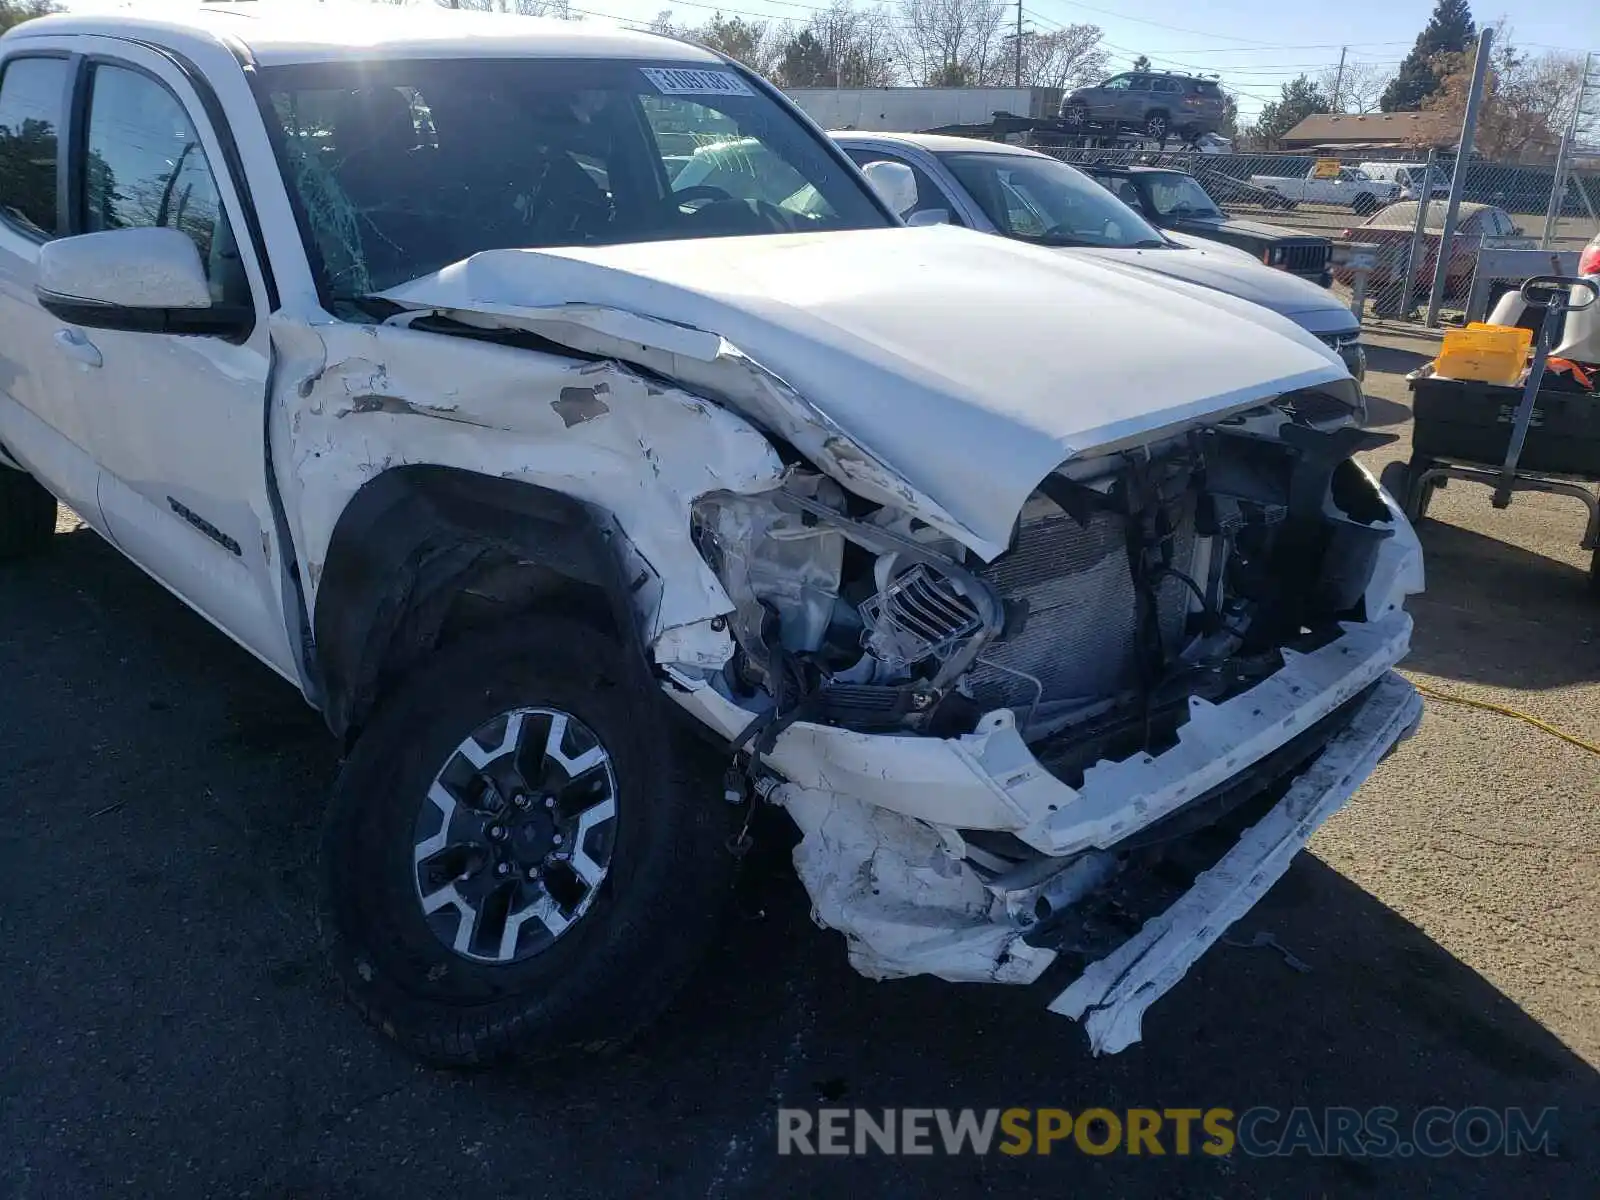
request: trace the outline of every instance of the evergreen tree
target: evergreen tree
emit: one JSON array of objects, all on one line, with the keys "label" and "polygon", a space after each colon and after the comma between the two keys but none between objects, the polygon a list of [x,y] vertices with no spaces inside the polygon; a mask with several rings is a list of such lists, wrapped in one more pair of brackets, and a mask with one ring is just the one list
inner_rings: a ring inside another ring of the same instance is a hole
[{"label": "evergreen tree", "polygon": [[803,29],[785,45],[779,67],[779,77],[783,85],[789,87],[808,87],[833,86],[836,77],[832,58],[827,47],[808,29]]},{"label": "evergreen tree", "polygon": [[1141,54],[1133,61],[1132,70],[1139,72],[1147,72],[1151,70],[1151,63],[1149,58],[1145,54]]},{"label": "evergreen tree", "polygon": [[1429,21],[1381,97],[1380,107],[1383,112],[1418,111],[1424,100],[1439,88],[1440,78],[1437,60],[1440,55],[1465,53],[1474,40],[1477,32],[1468,0],[1438,0]]},{"label": "evergreen tree", "polygon": [[1280,139],[1307,116],[1330,111],[1329,99],[1319,86],[1303,73],[1295,79],[1280,86],[1280,100],[1267,103],[1263,108],[1254,130],[1255,136],[1270,141]]}]

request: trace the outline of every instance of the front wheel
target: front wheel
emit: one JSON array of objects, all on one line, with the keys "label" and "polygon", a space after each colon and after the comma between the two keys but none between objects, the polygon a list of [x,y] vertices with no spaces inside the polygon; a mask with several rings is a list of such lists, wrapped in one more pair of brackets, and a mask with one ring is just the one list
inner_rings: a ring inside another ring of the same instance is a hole
[{"label": "front wheel", "polygon": [[23,558],[40,552],[49,546],[54,535],[57,516],[57,503],[53,495],[30,476],[21,471],[0,465],[0,561]]},{"label": "front wheel", "polygon": [[1353,205],[1354,210],[1357,214],[1365,216],[1375,212],[1380,206],[1378,200],[1370,194],[1362,193],[1355,198]]},{"label": "front wheel", "polygon": [[1062,120],[1070,127],[1078,128],[1088,123],[1089,116],[1088,107],[1080,103],[1074,103],[1065,106],[1061,113]]},{"label": "front wheel", "polygon": [[325,941],[348,996],[368,1020],[427,1062],[458,1066],[619,1046],[658,1015],[690,972],[715,925],[731,864],[718,827],[726,822],[712,787],[695,788],[648,679],[638,680],[615,642],[577,622],[528,617],[527,626],[450,645],[403,683],[360,737],[338,783],[324,834],[321,915]]},{"label": "front wheel", "polygon": [[1152,113],[1147,118],[1145,124],[1145,133],[1147,137],[1164,142],[1169,132],[1170,126],[1168,118],[1165,113]]}]

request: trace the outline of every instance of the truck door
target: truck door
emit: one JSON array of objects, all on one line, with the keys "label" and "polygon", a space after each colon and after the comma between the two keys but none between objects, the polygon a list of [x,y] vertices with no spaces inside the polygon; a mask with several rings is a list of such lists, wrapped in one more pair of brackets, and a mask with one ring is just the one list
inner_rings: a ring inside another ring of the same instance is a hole
[{"label": "truck door", "polygon": [[78,386],[88,370],[82,331],[64,324],[42,308],[35,295],[39,248],[61,232],[64,205],[59,188],[59,165],[73,65],[62,40],[43,38],[7,45],[12,51],[0,65],[0,444],[95,528],[105,531],[97,500],[100,473],[90,443],[89,424],[95,414],[82,409]]},{"label": "truck door", "polygon": [[236,640],[287,677],[298,682],[298,670],[286,631],[276,532],[266,481],[264,418],[269,363],[268,302],[263,265],[257,262],[226,156],[193,87],[184,74],[163,55],[119,40],[91,38],[77,94],[82,144],[72,156],[76,192],[83,197],[77,233],[160,225],[180,229],[193,239],[207,268],[213,303],[245,305],[255,314],[247,336],[180,336],[137,331],[87,329],[87,341],[101,365],[80,377],[82,404],[96,415],[89,433],[103,472],[100,503],[111,534],[123,551]]}]

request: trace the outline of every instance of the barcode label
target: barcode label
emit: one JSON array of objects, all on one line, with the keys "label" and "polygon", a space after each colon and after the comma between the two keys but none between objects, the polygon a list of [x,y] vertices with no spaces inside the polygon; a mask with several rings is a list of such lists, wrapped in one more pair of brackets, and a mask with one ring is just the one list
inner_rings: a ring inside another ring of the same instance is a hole
[{"label": "barcode label", "polygon": [[641,71],[660,93],[670,95],[731,96],[753,96],[754,94],[742,78],[732,72],[713,70],[642,67]]}]

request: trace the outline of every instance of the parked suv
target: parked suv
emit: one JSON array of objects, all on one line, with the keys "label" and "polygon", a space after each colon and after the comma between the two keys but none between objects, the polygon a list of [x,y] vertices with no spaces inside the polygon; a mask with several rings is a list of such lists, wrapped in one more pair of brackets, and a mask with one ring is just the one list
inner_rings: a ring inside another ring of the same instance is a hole
[{"label": "parked suv", "polygon": [[1075,90],[1064,99],[1059,113],[1067,126],[1080,128],[1095,125],[1134,129],[1161,141],[1176,132],[1187,143],[1219,130],[1224,117],[1225,101],[1221,86],[1215,79],[1163,72],[1129,72],[1112,77],[1099,85]]},{"label": "parked suv", "polygon": [[[38,18],[0,38],[0,556],[48,547],[58,500],[305,695],[345,750],[323,837],[319,929],[348,996],[378,1028],[428,1060],[453,1064],[618,1044],[661,1011],[709,941],[755,804],[779,805],[801,830],[793,860],[816,913],[865,975],[1031,984],[1053,961],[1092,966],[1053,1001],[1105,1052],[1138,1040],[1142,1014],[1276,881],[1305,842],[1421,717],[1418,693],[1391,669],[1409,647],[1406,597],[1423,586],[1419,544],[1402,514],[1353,455],[1384,440],[1354,426],[1361,391],[1333,351],[1281,316],[1220,292],[968,230],[903,227],[843,153],[761,77],[704,48],[639,32],[436,9],[212,3]],[[746,153],[750,180],[683,182],[682,146],[726,141]]]}]

